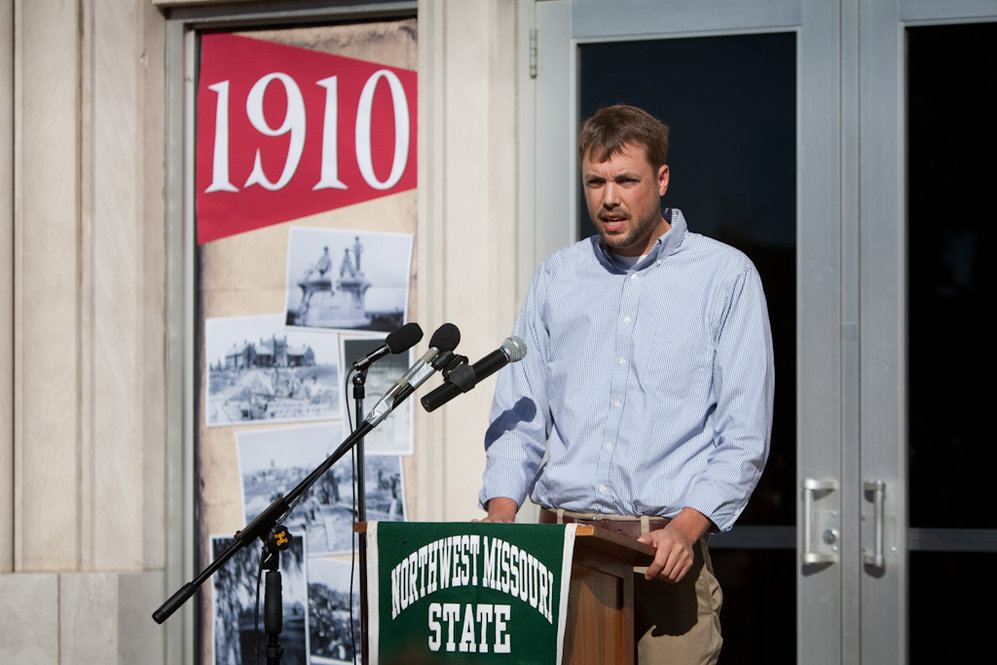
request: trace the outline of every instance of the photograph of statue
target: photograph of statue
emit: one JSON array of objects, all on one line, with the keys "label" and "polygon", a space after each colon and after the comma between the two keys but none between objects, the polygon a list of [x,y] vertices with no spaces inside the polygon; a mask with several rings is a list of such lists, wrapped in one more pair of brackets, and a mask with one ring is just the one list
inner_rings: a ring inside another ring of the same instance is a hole
[{"label": "photograph of statue", "polygon": [[293,226],[289,232],[287,264],[287,283],[285,323],[289,326],[343,330],[362,330],[390,332],[406,322],[413,241],[411,234],[352,231]]}]

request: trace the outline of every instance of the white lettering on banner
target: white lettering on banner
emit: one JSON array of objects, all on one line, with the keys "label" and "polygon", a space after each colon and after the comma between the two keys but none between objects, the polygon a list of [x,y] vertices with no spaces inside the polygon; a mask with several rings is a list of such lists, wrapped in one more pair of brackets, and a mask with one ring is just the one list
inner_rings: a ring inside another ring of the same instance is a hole
[{"label": "white lettering on banner", "polygon": [[481,638],[478,647],[479,652],[484,653],[488,653],[487,633],[488,625],[492,622],[494,615],[493,605],[489,604],[479,604],[476,611],[478,623],[482,625],[481,634]]},{"label": "white lettering on banner", "polygon": [[405,559],[397,566],[390,571],[391,596],[392,602],[392,617],[397,616],[401,611],[401,590],[399,576],[400,569],[408,561]]},{"label": "white lettering on banner", "polygon": [[[354,129],[354,153],[360,173],[367,185],[376,190],[388,190],[398,184],[408,167],[411,132],[409,102],[402,83],[394,72],[382,69],[375,72],[368,78],[360,93]],[[301,162],[307,135],[306,106],[300,89],[294,78],[286,73],[272,72],[258,79],[248,93],[245,107],[247,117],[254,129],[267,137],[290,136],[281,176],[274,182],[269,179],[263,169],[261,150],[257,147],[253,168],[243,187],[259,185],[270,191],[281,190],[292,180]],[[325,103],[322,121],[320,175],[312,190],[349,188],[339,177],[337,122],[339,113],[338,77],[332,76],[314,82],[325,90]],[[230,80],[225,80],[206,86],[216,93],[215,132],[212,159],[212,181],[203,193],[240,191],[230,181]],[[372,144],[372,123],[374,95],[381,79],[386,80],[391,97],[394,119],[394,147],[390,172],[385,180],[379,180],[374,170]],[[271,127],[264,114],[264,99],[267,87],[275,80],[283,85],[287,100],[285,115],[279,127]]]},{"label": "white lettering on banner", "polygon": [[[369,78],[361,92],[356,122],[355,139],[357,161],[361,174],[368,185],[378,190],[390,189],[399,181],[405,170],[408,159],[409,135],[409,118],[407,101],[402,83],[394,73],[387,70],[379,70]],[[373,169],[371,150],[371,125],[373,98],[378,82],[383,77],[388,83],[392,98],[395,123],[395,147],[391,172],[384,182],[378,181]]]},{"label": "white lettering on banner", "polygon": [[408,556],[409,574],[409,582],[408,587],[409,599],[409,604],[416,602],[420,596],[417,589],[417,581],[420,570],[418,563],[418,552],[413,552]]},{"label": "white lettering on banner", "polygon": [[420,572],[420,576],[419,597],[424,597],[426,594],[426,574],[425,576],[426,565],[428,561],[428,546],[424,545],[418,549],[418,564]]},{"label": "white lettering on banner", "polygon": [[[291,179],[298,167],[305,145],[306,126],[305,105],[300,89],[291,77],[283,73],[271,73],[258,80],[251,88],[246,101],[246,114],[255,129],[266,136],[275,137],[290,133],[290,140],[283,170],[277,182],[271,182],[264,172],[262,164],[262,151],[257,148],[253,169],[244,186],[248,187],[254,184],[258,184],[271,191],[281,190]],[[275,80],[280,82],[285,90],[287,101],[285,116],[280,126],[275,129],[270,126],[265,116],[263,106],[265,92],[270,83]]]},{"label": "white lettering on banner", "polygon": [[441,541],[440,564],[440,570],[439,581],[441,589],[449,588],[451,580],[450,574],[452,554],[452,543],[453,537],[449,537]]},{"label": "white lettering on banner", "polygon": [[510,579],[510,571],[509,560],[511,552],[509,543],[502,541],[501,544],[501,563],[502,571],[504,574],[502,578],[501,589],[504,593],[510,593],[511,586]]},{"label": "white lettering on banner", "polygon": [[229,100],[229,81],[223,81],[207,87],[216,93],[218,98],[216,106],[215,133],[215,139],[213,149],[212,172],[212,181],[205,193],[220,191],[238,192],[238,189],[229,182],[229,116],[228,112]]},{"label": "white lettering on banner", "polygon": [[[427,621],[429,630],[428,646],[431,651],[437,652],[443,647],[447,652],[482,653],[511,653],[511,636],[507,630],[511,615],[511,606],[506,604],[478,604],[440,603],[434,602],[429,604]],[[457,630],[460,630],[459,643],[457,639]],[[444,629],[447,637],[444,644]]]},{"label": "white lettering on banner", "polygon": [[338,178],[338,76],[333,76],[317,81],[318,85],[326,89],[326,98],[323,125],[320,180],[312,189],[316,190],[329,188],[340,189],[348,189]]},{"label": "white lettering on banner", "polygon": [[520,553],[519,547],[515,545],[510,545],[510,558],[509,562],[510,574],[510,579],[508,593],[514,597],[519,595],[520,581],[519,577],[520,567],[519,565]]},{"label": "white lettering on banner", "polygon": [[443,538],[421,546],[399,562],[390,572],[391,604],[392,619],[417,601],[443,589],[467,586],[481,586],[505,593],[527,604],[553,624],[554,572],[532,554],[504,540],[477,535],[462,535]]},{"label": "white lettering on banner", "polygon": [[443,619],[447,622],[448,628],[448,640],[446,644],[446,650],[450,652],[455,651],[455,641],[454,637],[455,629],[455,625],[460,613],[460,605],[457,603],[444,603],[443,608]]},{"label": "white lettering on banner", "polygon": [[525,580],[521,587],[520,598],[522,601],[527,602],[532,598],[531,606],[536,609],[536,560],[531,554],[526,557],[520,559],[521,579]]},{"label": "white lettering on banner", "polygon": [[484,536],[482,547],[482,586],[494,589],[498,589],[498,585],[496,581],[498,569],[497,561],[500,548],[489,546],[489,542],[495,543],[497,539],[490,539]]},{"label": "white lettering on banner", "polygon": [[494,653],[511,653],[511,636],[506,631],[507,623],[511,617],[511,607],[508,605],[495,605],[495,628]]},{"label": "white lettering on banner", "polygon": [[440,603],[434,602],[430,604],[428,612],[428,626],[430,631],[430,635],[428,639],[428,646],[431,651],[436,652],[440,649],[442,637],[441,632],[440,618],[442,611],[442,607]]},{"label": "white lettering on banner", "polygon": [[426,595],[431,594],[438,590],[438,565],[439,541],[435,541],[429,545],[429,554],[427,562],[429,573],[429,580],[426,589]]},{"label": "white lettering on banner", "polygon": [[464,652],[474,652],[477,650],[476,635],[476,625],[472,605],[466,603],[465,608],[463,626],[461,634],[461,640],[459,644],[459,651]]}]

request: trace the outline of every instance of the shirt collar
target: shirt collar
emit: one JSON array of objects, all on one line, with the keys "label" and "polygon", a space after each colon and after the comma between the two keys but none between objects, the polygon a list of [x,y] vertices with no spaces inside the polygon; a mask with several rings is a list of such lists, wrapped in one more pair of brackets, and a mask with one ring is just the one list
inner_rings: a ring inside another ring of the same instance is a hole
[{"label": "shirt collar", "polygon": [[[681,210],[667,207],[663,212],[664,219],[669,222],[671,228],[657,239],[646,257],[631,269],[635,270],[641,270],[654,262],[664,258],[678,250],[688,231],[687,223]],[[598,248],[603,261],[619,271],[620,267],[614,260],[611,252],[605,245],[597,234],[593,239]]]}]

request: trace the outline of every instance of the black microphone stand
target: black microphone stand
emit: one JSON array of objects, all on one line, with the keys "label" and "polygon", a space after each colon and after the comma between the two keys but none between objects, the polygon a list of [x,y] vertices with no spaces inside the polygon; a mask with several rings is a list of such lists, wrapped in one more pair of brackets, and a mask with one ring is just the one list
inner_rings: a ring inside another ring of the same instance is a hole
[{"label": "black microphone stand", "polygon": [[[369,664],[369,634],[367,568],[367,539],[363,535],[359,540],[359,567],[361,607],[361,652],[363,665]],[[363,467],[363,436],[373,428],[369,426],[357,439],[355,446],[357,461],[357,488],[354,495],[357,500],[357,523],[366,523],[365,490]],[[363,420],[363,402],[365,398],[365,386],[367,366],[355,369],[356,373],[352,380],[354,389],[353,394],[357,421],[367,426],[367,421]],[[455,367],[467,362],[466,357],[456,355],[448,350],[442,352],[430,363],[435,370],[441,370],[446,374]],[[415,389],[410,383],[399,391],[392,409],[407,399]]]},{"label": "black microphone stand", "polygon": [[[361,662],[365,665],[369,662],[368,624],[367,567],[367,544],[365,536],[360,536],[359,541],[360,620],[361,632]],[[354,494],[356,502],[356,523],[366,523],[366,514],[363,436],[357,440],[354,450],[357,462],[356,483]],[[355,416],[358,425],[364,422],[363,410],[365,395],[365,387],[368,365],[356,371],[352,380]]]},{"label": "black microphone stand", "polygon": [[[183,585],[151,615],[160,625],[186,602],[209,577],[220,568],[237,552],[259,538],[267,545],[267,536],[273,536],[279,546],[284,539],[289,546],[290,538],[284,528],[274,529],[288,515],[301,497],[348,451],[370,431],[375,427],[365,420],[341,443],[338,448],[285,496],[279,496],[251,522],[241,530],[235,533],[233,543],[207,566],[191,581]],[[274,551],[270,565],[277,566],[279,560]],[[274,653],[277,660],[271,662],[268,648],[268,663],[279,663],[279,653]],[[279,580],[274,586],[279,605]],[[265,608],[272,605],[273,601],[265,601]],[[275,613],[280,616],[279,606]],[[280,633],[279,626],[275,633]]]},{"label": "black microphone stand", "polygon": [[[358,426],[342,443],[338,448],[285,496],[280,495],[252,521],[234,534],[232,544],[209,564],[192,580],[184,584],[151,615],[157,624],[161,624],[180,608],[197,590],[210,577],[240,550],[259,538],[264,542],[265,555],[268,535],[279,543],[284,539],[290,544],[290,536],[280,524],[290,513],[303,496],[347,451],[361,443],[366,435],[391,411],[411,395],[416,387],[409,383],[400,389],[386,412],[370,420],[362,419],[362,396],[357,402]],[[273,592],[274,601],[265,600],[265,611],[271,618],[268,634],[267,664],[278,665],[282,649],[276,639],[282,628],[280,603],[279,558],[274,550],[269,558],[272,569],[268,569],[268,585]],[[367,649],[366,622],[366,588],[362,586],[362,615],[363,651],[366,664]],[[449,350],[438,355],[431,364],[437,370],[447,365],[454,356]],[[358,518],[366,519],[364,494],[362,484],[357,498]],[[366,584],[366,557],[361,555],[362,584]],[[358,481],[363,482],[362,449],[359,454]],[[366,540],[361,538],[361,552],[366,553]],[[364,379],[359,380],[359,392],[363,392]],[[355,378],[355,391],[358,390]]]},{"label": "black microphone stand", "polygon": [[266,571],[264,593],[264,627],[267,638],[266,652],[266,665],[279,665],[283,651],[279,641],[279,637],[282,630],[282,583],[279,569],[280,551],[290,548],[291,542],[291,536],[285,527],[279,526],[273,529],[264,540],[262,552],[262,566]]}]

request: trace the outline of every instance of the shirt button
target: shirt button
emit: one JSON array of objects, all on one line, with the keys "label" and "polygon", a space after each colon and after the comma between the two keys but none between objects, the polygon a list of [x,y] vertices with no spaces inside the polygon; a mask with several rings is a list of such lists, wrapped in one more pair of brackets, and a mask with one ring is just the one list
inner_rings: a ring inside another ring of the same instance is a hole
[{"label": "shirt button", "polygon": [[600,485],[599,489],[601,493],[602,492],[606,492],[606,486],[604,485]]},{"label": "shirt button", "polygon": [[623,358],[621,358],[618,360],[618,364],[621,365],[621,366],[626,364],[626,360]]},{"label": "shirt button", "polygon": [[614,402],[614,407],[616,408],[620,408],[621,404],[622,403],[618,400]]},{"label": "shirt button", "polygon": [[624,321],[625,323],[629,323],[631,322],[631,318],[629,315],[624,317]]},{"label": "shirt button", "polygon": [[635,273],[633,273],[630,278],[632,279],[630,280],[636,280],[638,277],[639,276]]},{"label": "shirt button", "polygon": [[608,451],[612,449],[612,447],[611,443],[606,443],[605,445],[605,449]]},{"label": "shirt button", "polygon": [[661,265],[662,261],[661,260],[657,260],[655,264],[656,265]]}]

